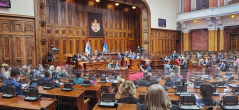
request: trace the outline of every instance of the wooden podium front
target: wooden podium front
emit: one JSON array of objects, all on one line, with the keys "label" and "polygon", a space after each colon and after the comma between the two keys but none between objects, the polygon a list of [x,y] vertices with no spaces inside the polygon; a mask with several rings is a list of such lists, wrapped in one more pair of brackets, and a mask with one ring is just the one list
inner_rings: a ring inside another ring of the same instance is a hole
[{"label": "wooden podium front", "polygon": [[130,59],[130,69],[133,70],[139,70],[140,68],[139,69],[139,64],[141,64],[141,59]]}]

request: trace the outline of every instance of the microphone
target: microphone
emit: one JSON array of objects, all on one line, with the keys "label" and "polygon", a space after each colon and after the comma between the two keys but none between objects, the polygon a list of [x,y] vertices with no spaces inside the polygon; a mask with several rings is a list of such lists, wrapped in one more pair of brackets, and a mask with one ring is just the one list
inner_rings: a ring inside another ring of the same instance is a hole
[{"label": "microphone", "polygon": [[118,104],[119,103],[115,103],[116,110],[117,110]]},{"label": "microphone", "polygon": [[206,109],[207,110],[213,110],[213,106],[212,108],[211,106]]}]

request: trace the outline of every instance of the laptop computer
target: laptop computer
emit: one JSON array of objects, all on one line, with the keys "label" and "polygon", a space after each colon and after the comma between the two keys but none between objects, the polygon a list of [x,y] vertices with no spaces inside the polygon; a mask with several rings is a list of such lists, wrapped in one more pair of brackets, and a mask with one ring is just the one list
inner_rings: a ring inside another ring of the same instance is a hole
[{"label": "laptop computer", "polygon": [[98,104],[98,106],[109,107],[115,107],[116,104],[115,99],[115,94],[109,93],[103,93],[100,100]]},{"label": "laptop computer", "polygon": [[64,83],[64,88],[63,86],[62,91],[72,91],[74,89],[70,83],[69,82],[65,82],[67,83]]},{"label": "laptop computer", "polygon": [[28,93],[26,97],[23,99],[29,101],[34,101],[38,100],[40,96],[39,97],[39,93],[38,89],[32,88],[28,88]]},{"label": "laptop computer", "polygon": [[4,98],[11,98],[16,96],[15,89],[15,87],[14,86],[10,86],[6,88],[6,93],[5,93],[1,96]]},{"label": "laptop computer", "polygon": [[176,89],[176,86],[180,86],[181,85],[181,81],[174,81],[172,87],[172,88]]},{"label": "laptop computer", "polygon": [[200,110],[200,108],[196,103],[196,97],[194,96],[180,96],[180,102],[181,102],[179,106],[180,109],[189,110]]},{"label": "laptop computer", "polygon": [[90,81],[88,80],[84,80],[84,83],[81,85],[84,86],[88,87],[92,85]]},{"label": "laptop computer", "polygon": [[235,81],[234,76],[230,76],[232,77],[229,77],[228,81],[231,82],[236,82],[236,79]]},{"label": "laptop computer", "polygon": [[204,81],[197,81],[195,82],[194,83],[194,88],[199,89],[200,88],[200,84],[204,83],[202,82]]},{"label": "laptop computer", "polygon": [[221,107],[225,110],[239,110],[238,100],[238,96],[225,96],[223,97],[222,98],[222,102],[220,103]]},{"label": "laptop computer", "polygon": [[50,82],[45,82],[43,88],[44,89],[49,89],[47,90],[52,89],[54,88],[54,85]]},{"label": "laptop computer", "polygon": [[179,96],[183,95],[187,95],[185,96],[190,95],[187,91],[187,86],[177,86],[175,92],[176,95],[181,95]]},{"label": "laptop computer", "polygon": [[220,88],[226,88],[227,86],[225,82],[223,81],[219,81],[221,82],[217,82],[217,87]]},{"label": "laptop computer", "polygon": [[99,83],[107,83],[106,78],[107,77],[101,77],[99,81]]},{"label": "laptop computer", "polygon": [[239,87],[233,87],[233,94],[239,95]]}]

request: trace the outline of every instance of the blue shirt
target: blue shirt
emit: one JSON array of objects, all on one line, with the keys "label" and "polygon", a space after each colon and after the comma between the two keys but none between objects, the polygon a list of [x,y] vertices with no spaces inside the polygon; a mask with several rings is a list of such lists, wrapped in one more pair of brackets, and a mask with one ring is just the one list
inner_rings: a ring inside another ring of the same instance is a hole
[{"label": "blue shirt", "polygon": [[6,88],[10,86],[15,86],[15,92],[19,93],[17,94],[19,95],[23,95],[22,89],[22,85],[15,80],[16,79],[10,78],[6,80],[2,83],[1,88],[1,92],[4,93],[6,92]]},{"label": "blue shirt", "polygon": [[121,54],[118,54],[117,56],[117,60],[121,60],[122,58]]},{"label": "blue shirt", "polygon": [[80,78],[74,78],[74,83],[77,84],[83,84],[84,83],[84,79]]},{"label": "blue shirt", "polygon": [[54,85],[56,86],[54,87],[59,87],[61,85],[58,83],[54,83],[52,79],[53,78],[49,78],[45,77],[43,79],[42,77],[39,81],[39,85],[42,86],[44,86],[45,81],[46,82],[50,82]]},{"label": "blue shirt", "polygon": [[35,71],[33,75],[33,79],[40,79],[41,78],[41,74],[39,70]]},{"label": "blue shirt", "polygon": [[146,69],[148,71],[146,72],[151,72],[152,70],[153,69],[149,66],[148,65]]},{"label": "blue shirt", "polygon": [[130,59],[135,59],[135,55],[130,55]]},{"label": "blue shirt", "polygon": [[173,84],[173,80],[168,81],[170,82],[165,82],[165,86],[167,86],[171,87]]}]

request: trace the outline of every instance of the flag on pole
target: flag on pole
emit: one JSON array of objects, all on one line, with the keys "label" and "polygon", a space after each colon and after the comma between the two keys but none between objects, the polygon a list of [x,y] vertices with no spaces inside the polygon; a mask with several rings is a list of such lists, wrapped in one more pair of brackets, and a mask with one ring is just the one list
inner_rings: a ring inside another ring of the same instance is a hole
[{"label": "flag on pole", "polygon": [[88,36],[86,42],[85,52],[87,53],[87,55],[91,53],[91,48]]},{"label": "flag on pole", "polygon": [[108,48],[106,39],[106,37],[104,41],[103,52],[104,54],[108,53]]}]

